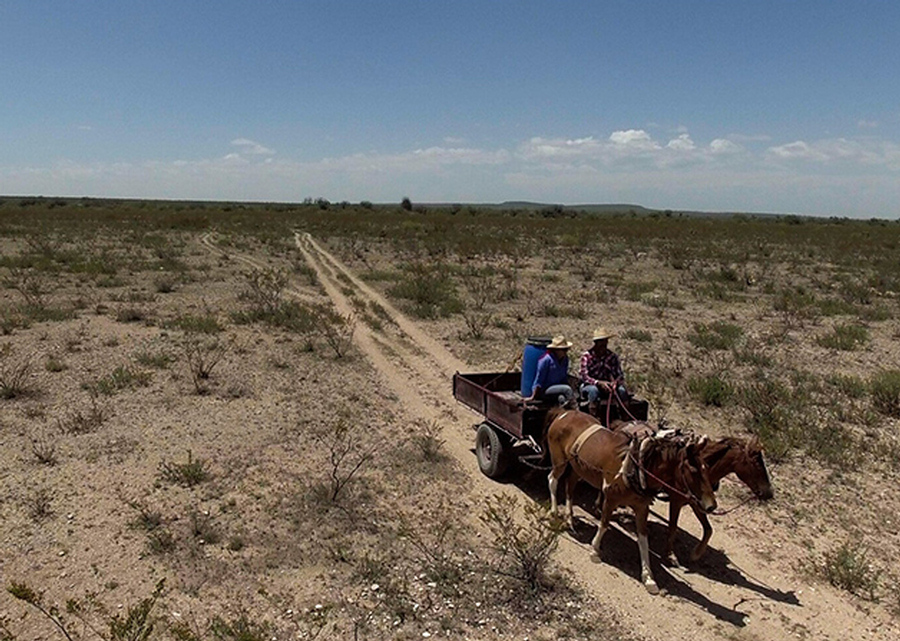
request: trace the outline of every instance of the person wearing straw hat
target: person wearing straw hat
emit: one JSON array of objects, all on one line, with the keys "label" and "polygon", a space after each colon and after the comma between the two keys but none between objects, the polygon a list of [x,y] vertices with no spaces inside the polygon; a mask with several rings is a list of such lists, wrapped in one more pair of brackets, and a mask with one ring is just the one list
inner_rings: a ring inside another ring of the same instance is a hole
[{"label": "person wearing straw hat", "polygon": [[566,340],[564,336],[560,335],[553,338],[551,342],[547,347],[547,353],[539,359],[531,396],[524,401],[546,400],[554,401],[561,405],[565,405],[574,400],[574,391],[568,383],[568,369],[569,365],[568,350],[573,344]]},{"label": "person wearing straw hat", "polygon": [[606,397],[615,391],[623,400],[627,400],[628,394],[624,386],[624,374],[618,357],[616,353],[608,349],[608,341],[614,335],[604,327],[598,327],[593,334],[593,346],[582,355],[580,363],[581,393],[582,398],[586,398],[593,409],[602,391]]}]

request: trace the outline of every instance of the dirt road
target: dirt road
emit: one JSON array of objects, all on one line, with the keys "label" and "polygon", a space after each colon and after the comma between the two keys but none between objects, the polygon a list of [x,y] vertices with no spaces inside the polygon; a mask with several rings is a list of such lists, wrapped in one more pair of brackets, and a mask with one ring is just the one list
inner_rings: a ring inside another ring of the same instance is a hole
[{"label": "dirt road", "polygon": [[[728,520],[746,518],[747,513],[737,512],[716,521],[711,551],[694,569],[662,567],[658,554],[652,557],[653,572],[664,594],[651,597],[640,584],[637,545],[626,518],[606,535],[602,562],[592,556],[589,542],[593,532],[592,519],[582,512],[582,526],[562,543],[556,557],[597,601],[597,608],[610,614],[638,636],[651,639],[788,639],[895,639],[900,631],[884,611],[864,613],[853,598],[830,587],[806,582],[793,564],[782,558],[768,559],[758,551],[769,537],[778,536],[777,527],[758,532],[756,539],[731,537]],[[468,369],[439,339],[429,335],[358,277],[307,233],[295,234],[296,248],[316,273],[330,299],[342,315],[354,312],[348,295],[378,304],[388,313],[392,326],[390,339],[360,322],[353,337],[357,348],[378,372],[383,387],[395,395],[411,414],[443,424],[447,449],[469,473],[473,494],[486,496],[503,492],[523,495],[518,485],[494,483],[479,473],[472,449],[474,435],[470,427],[479,418],[455,402],[450,391],[451,373]],[[651,549],[662,549],[663,520],[652,516]],[[686,514],[680,523],[690,536],[699,537],[700,531],[696,521]],[[532,494],[541,493],[540,483],[531,482]],[[252,258],[246,258],[248,265],[257,264]],[[212,247],[210,237],[203,241]]]}]

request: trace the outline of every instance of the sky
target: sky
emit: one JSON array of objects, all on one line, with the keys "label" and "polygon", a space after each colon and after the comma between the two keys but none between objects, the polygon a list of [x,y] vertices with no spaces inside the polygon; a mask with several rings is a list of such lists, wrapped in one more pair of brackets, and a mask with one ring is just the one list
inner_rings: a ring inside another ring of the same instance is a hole
[{"label": "sky", "polygon": [[900,5],[896,0],[737,1],[719,0],[568,1],[494,0],[151,0],[2,0],[0,10],[0,195],[299,202],[308,197],[350,202],[479,203],[530,201],[555,204],[626,203],[659,209],[791,213],[862,218],[900,218]]}]

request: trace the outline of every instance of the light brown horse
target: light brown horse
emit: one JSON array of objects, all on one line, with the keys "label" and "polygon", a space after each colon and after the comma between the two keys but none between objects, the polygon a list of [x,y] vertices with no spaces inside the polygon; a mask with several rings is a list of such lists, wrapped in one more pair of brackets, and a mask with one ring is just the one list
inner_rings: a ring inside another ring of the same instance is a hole
[{"label": "light brown horse", "polygon": [[[759,500],[770,500],[773,496],[773,490],[764,459],[762,446],[758,438],[754,437],[748,440],[729,437],[725,437],[709,443],[703,451],[702,457],[709,471],[709,479],[716,491],[722,478],[734,472]],[[678,563],[673,550],[680,511],[688,502],[680,495],[674,495],[670,497],[667,545],[665,555],[668,563],[677,567]],[[706,551],[713,531],[706,513],[691,504],[692,509],[703,528],[703,538],[694,549],[690,556],[691,561],[697,561]]]},{"label": "light brown horse", "polygon": [[604,492],[605,499],[597,532],[592,542],[595,552],[600,555],[602,539],[614,510],[621,505],[629,505],[634,512],[641,562],[641,579],[649,593],[656,594],[659,590],[650,570],[647,536],[649,508],[656,493],[662,490],[684,496],[687,502],[697,504],[701,510],[711,511],[716,508],[715,496],[701,455],[707,443],[706,436],[697,440],[680,437],[652,436],[641,441],[622,431],[614,431],[602,426],[595,417],[578,411],[555,407],[547,415],[546,443],[550,454],[552,468],[548,478],[552,514],[558,513],[557,492],[559,480],[565,476],[567,520],[571,526],[573,517],[572,496],[575,485],[582,479]]}]

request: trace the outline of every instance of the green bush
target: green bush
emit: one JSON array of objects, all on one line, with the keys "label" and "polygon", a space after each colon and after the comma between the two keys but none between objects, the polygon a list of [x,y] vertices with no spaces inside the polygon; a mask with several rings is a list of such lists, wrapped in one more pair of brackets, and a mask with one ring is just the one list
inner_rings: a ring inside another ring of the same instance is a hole
[{"label": "green bush", "polygon": [[857,325],[840,324],[835,326],[831,332],[816,338],[816,344],[822,347],[847,351],[852,351],[866,344],[869,340],[869,335],[868,331],[865,327]]},{"label": "green bush", "polygon": [[816,301],[816,305],[823,316],[852,315],[857,311],[855,306],[841,299],[826,298]]},{"label": "green bush", "polygon": [[880,579],[881,571],[873,567],[868,557],[868,549],[858,541],[847,541],[836,548],[825,553],[822,568],[823,575],[833,586],[846,590],[863,598],[875,601]]},{"label": "green bush", "polygon": [[743,329],[737,325],[721,321],[717,321],[709,324],[695,324],[693,330],[688,336],[688,340],[696,347],[708,350],[726,350],[735,348],[744,333]]},{"label": "green bush", "polygon": [[832,374],[826,378],[826,382],[829,386],[851,398],[861,398],[866,394],[868,387],[865,381],[854,375]]},{"label": "green bush", "polygon": [[151,372],[136,371],[128,367],[120,366],[113,370],[110,374],[97,380],[93,385],[87,385],[87,389],[91,391],[108,396],[114,395],[119,391],[130,388],[147,386],[152,376]]},{"label": "green bush", "polygon": [[516,516],[518,501],[513,496],[498,495],[488,502],[480,518],[490,530],[492,545],[497,554],[497,562],[502,570],[497,570],[506,576],[520,581],[531,596],[536,596],[552,587],[555,581],[550,571],[551,559],[559,543],[559,538],[564,530],[563,524],[549,516],[543,506],[530,502],[525,505],[525,523],[521,522]]},{"label": "green bush", "polygon": [[652,342],[652,334],[648,331],[645,330],[629,329],[622,334],[623,338],[634,340],[638,342]]},{"label": "green bush", "polygon": [[463,304],[457,294],[455,286],[446,271],[439,266],[427,266],[419,264],[414,264],[406,269],[403,279],[388,290],[389,295],[409,301],[409,311],[418,318],[431,319],[446,317],[463,309]]},{"label": "green bush", "polygon": [[900,418],[900,370],[886,370],[876,374],[870,379],[869,387],[873,405],[880,412],[888,416]]},{"label": "green bush", "polygon": [[688,386],[689,391],[701,402],[707,406],[711,406],[722,407],[729,403],[734,394],[734,387],[729,381],[725,379],[723,374],[711,374],[706,376],[698,377],[690,379]]},{"label": "green bush", "polygon": [[214,334],[221,332],[225,329],[219,322],[216,316],[210,312],[201,316],[197,316],[188,314],[179,316],[173,319],[164,322],[160,325],[166,329],[179,329],[185,332],[191,333]]},{"label": "green bush", "polygon": [[790,388],[781,381],[768,378],[762,378],[752,381],[741,389],[738,396],[739,404],[748,412],[747,427],[760,438],[767,452],[776,460],[783,458],[792,447],[796,446],[797,421],[803,420],[801,416],[795,416],[792,406],[793,397]]},{"label": "green bush", "polygon": [[169,462],[164,460],[159,463],[159,475],[161,479],[174,484],[189,488],[193,487],[210,479],[211,473],[208,467],[205,459],[194,459],[190,450],[187,450],[187,461],[182,463]]}]

